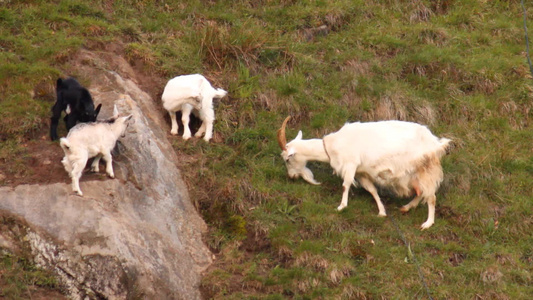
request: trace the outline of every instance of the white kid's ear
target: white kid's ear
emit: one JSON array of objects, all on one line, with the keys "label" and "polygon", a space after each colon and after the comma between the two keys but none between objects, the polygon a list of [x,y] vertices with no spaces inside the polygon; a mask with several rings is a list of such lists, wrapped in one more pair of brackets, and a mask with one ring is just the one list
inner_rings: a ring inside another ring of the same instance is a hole
[{"label": "white kid's ear", "polygon": [[303,135],[301,130],[300,130],[297,135],[295,139],[293,140],[301,140],[302,139],[302,135]]}]

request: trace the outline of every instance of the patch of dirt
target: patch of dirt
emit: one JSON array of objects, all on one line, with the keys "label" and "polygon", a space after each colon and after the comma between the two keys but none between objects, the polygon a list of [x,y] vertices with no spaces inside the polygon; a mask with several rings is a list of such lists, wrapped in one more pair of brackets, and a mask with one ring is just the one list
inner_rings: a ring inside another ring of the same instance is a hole
[{"label": "patch of dirt", "polygon": [[22,144],[22,150],[12,159],[0,161],[0,174],[2,174],[3,180],[0,180],[0,186],[16,186],[22,184],[47,184],[61,182],[67,182],[69,178],[61,163],[63,156],[63,151],[57,142],[54,143],[47,140],[49,136],[45,135],[38,139],[30,139]]},{"label": "patch of dirt", "polygon": [[[32,139],[27,141],[22,144],[23,150],[19,153],[17,157],[11,160],[0,160],[0,186],[17,186],[23,184],[51,184],[60,182],[65,183],[71,183],[70,179],[61,162],[64,153],[60,146],[58,141],[54,142],[49,141],[48,132],[42,132],[38,139]],[[101,170],[106,168],[100,167],[100,173],[91,173],[86,169],[80,181],[89,180],[102,180],[106,178],[106,174]],[[91,160],[89,160],[87,165],[90,166]],[[102,160],[100,165],[103,166]]]},{"label": "patch of dirt", "polygon": [[241,245],[238,249],[251,253],[256,253],[265,251],[271,248],[271,244],[268,238],[265,233],[254,230],[248,225],[247,232],[247,237],[243,240]]}]

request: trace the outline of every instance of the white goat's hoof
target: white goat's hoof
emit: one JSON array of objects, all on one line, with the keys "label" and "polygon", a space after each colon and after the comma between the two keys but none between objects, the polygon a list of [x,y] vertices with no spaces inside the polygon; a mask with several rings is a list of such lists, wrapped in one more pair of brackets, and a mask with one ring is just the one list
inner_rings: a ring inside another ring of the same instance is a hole
[{"label": "white goat's hoof", "polygon": [[99,168],[91,168],[91,170],[89,171],[96,173],[100,172],[99,171]]},{"label": "white goat's hoof", "polygon": [[76,195],[81,196],[83,196],[83,193],[80,191],[73,191]]},{"label": "white goat's hoof", "polygon": [[345,205],[341,205],[339,206],[338,206],[337,210],[339,211],[343,210],[346,206]]},{"label": "white goat's hoof", "polygon": [[183,139],[184,140],[188,140],[192,137],[189,135],[190,136],[185,136],[184,134]]},{"label": "white goat's hoof", "polygon": [[385,212],[381,213],[382,212],[378,213],[378,217],[386,217],[387,215]]},{"label": "white goat's hoof", "polygon": [[425,230],[431,227],[434,223],[432,222],[426,221],[426,222],[422,224],[420,228],[421,230]]},{"label": "white goat's hoof", "polygon": [[176,131],[172,131],[171,129],[171,133],[170,131],[171,135],[177,135],[178,133],[176,129]]},{"label": "white goat's hoof", "polygon": [[404,207],[403,205],[400,209],[400,212],[402,213],[406,213],[410,210],[410,206],[409,208],[406,204]]},{"label": "white goat's hoof", "polygon": [[115,178],[114,174],[109,174],[107,175],[111,178]]}]

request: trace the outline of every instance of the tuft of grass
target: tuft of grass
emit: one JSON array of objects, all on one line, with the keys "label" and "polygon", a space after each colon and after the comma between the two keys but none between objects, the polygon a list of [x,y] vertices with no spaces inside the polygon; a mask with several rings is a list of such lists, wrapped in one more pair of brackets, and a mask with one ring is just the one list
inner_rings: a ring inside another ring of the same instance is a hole
[{"label": "tuft of grass", "polygon": [[0,296],[10,299],[27,299],[27,297],[31,298],[32,291],[37,294],[40,291],[35,291],[35,288],[44,288],[52,290],[58,289],[58,284],[56,280],[49,272],[36,268],[32,262],[23,258],[14,256],[8,253],[2,253],[0,256],[0,269],[2,269],[2,276],[0,280],[0,284],[2,288],[0,291]]}]

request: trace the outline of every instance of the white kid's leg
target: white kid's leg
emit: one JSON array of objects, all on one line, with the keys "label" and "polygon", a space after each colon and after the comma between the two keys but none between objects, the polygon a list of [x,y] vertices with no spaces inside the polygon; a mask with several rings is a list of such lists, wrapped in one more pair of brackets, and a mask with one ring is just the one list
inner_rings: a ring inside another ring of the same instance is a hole
[{"label": "white kid's leg", "polygon": [[214,112],[211,108],[210,110],[200,112],[200,116],[202,120],[202,126],[204,126],[205,132],[204,140],[207,142],[212,138],[213,130],[213,125],[215,117]]},{"label": "white kid's leg", "polygon": [[204,121],[202,121],[202,125],[201,126],[195,134],[195,137],[201,137],[206,131],[206,122]]},{"label": "white kid's leg", "polygon": [[66,155],[62,160],[63,161],[61,161],[65,169],[69,175],[69,177],[72,177],[72,167],[70,162],[67,157]]},{"label": "white kid's leg", "polygon": [[77,161],[73,163],[72,174],[71,173],[72,182],[72,188],[73,192],[76,192],[79,196],[83,196],[83,194],[80,188],[79,184],[79,180],[81,177],[86,161]]},{"label": "white kid's leg", "polygon": [[378,216],[382,217],[386,217],[386,212],[383,204],[381,201],[376,188],[374,184],[368,179],[364,177],[360,177],[362,178],[358,178],[360,185],[372,195],[378,207],[379,212]]},{"label": "white kid's leg", "polygon": [[177,135],[178,133],[178,127],[176,117],[176,112],[172,111],[171,113],[169,110],[169,114],[171,121],[171,134],[173,135]]},{"label": "white kid's leg", "polygon": [[100,155],[98,155],[94,158],[91,166],[91,171],[93,172],[97,172],[95,173],[99,172],[99,163],[102,156],[102,155],[98,154]]},{"label": "white kid's leg", "polygon": [[191,132],[189,126],[190,119],[190,115],[192,111],[193,107],[191,105],[185,104],[182,107],[182,121],[184,128],[183,139],[186,140],[190,139],[191,137]]},{"label": "white kid's leg", "polygon": [[426,222],[421,225],[421,230],[423,230],[427,229],[433,225],[434,224],[435,214],[436,196],[434,195],[427,197],[428,211],[428,218]]},{"label": "white kid's leg", "polygon": [[213,131],[213,122],[206,121],[206,132],[204,138],[205,141],[208,142],[209,142],[212,137]]},{"label": "white kid's leg", "polygon": [[110,153],[111,152],[106,152],[108,153],[103,154],[103,158],[106,162],[106,173],[110,176],[108,177],[115,178],[112,165],[112,157]]},{"label": "white kid's leg", "polygon": [[343,178],[344,179],[343,184],[343,191],[341,203],[336,210],[340,210],[339,211],[343,209],[347,206],[348,202],[349,191],[352,184],[353,184],[354,178],[356,171],[356,167],[350,164],[350,165],[346,166],[345,172]]}]

